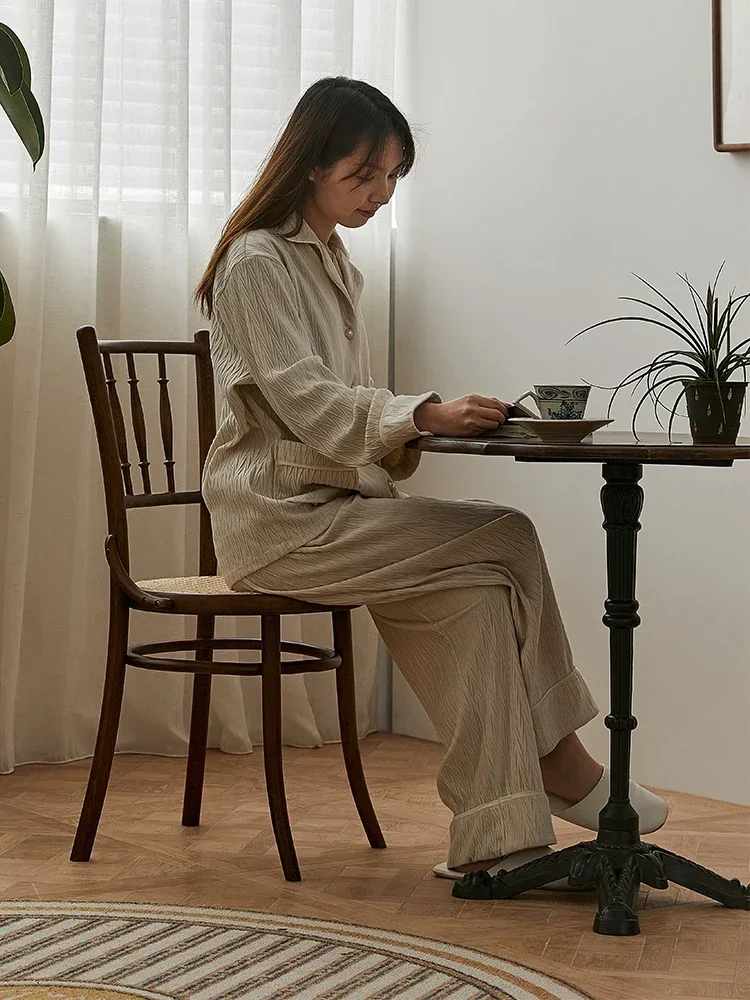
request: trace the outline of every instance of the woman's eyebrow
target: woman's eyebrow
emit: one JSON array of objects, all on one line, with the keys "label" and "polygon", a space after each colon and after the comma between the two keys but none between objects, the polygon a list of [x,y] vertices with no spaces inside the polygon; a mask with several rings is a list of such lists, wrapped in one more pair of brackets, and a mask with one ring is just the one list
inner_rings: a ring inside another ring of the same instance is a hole
[{"label": "woman's eyebrow", "polygon": [[393,167],[391,171],[386,171],[385,167],[374,165],[370,165],[366,166],[366,169],[371,169],[375,170],[379,172],[392,172],[400,169],[403,165],[403,160]]}]

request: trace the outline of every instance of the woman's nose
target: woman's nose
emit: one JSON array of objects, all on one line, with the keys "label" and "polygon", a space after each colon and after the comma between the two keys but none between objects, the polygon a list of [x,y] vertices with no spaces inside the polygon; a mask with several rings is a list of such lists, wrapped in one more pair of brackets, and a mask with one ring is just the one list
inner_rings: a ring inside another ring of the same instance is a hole
[{"label": "woman's nose", "polygon": [[387,204],[390,200],[392,193],[388,179],[384,178],[378,186],[376,191],[374,200],[376,200],[380,204]]}]

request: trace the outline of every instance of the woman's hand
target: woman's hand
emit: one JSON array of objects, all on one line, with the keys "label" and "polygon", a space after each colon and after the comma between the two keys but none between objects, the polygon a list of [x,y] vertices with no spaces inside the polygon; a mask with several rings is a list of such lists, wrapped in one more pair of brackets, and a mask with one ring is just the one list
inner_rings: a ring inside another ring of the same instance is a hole
[{"label": "woman's hand", "polygon": [[469,436],[495,429],[507,419],[509,405],[493,397],[486,397],[475,394],[470,394],[445,403],[424,402],[414,411],[414,420],[418,429],[429,431],[435,435],[448,436]]}]

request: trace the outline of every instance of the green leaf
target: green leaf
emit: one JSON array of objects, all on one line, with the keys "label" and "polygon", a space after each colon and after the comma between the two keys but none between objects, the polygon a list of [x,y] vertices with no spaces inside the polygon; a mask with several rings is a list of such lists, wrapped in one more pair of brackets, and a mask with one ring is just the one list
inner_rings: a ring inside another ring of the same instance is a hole
[{"label": "green leaf", "polygon": [[701,328],[702,333],[705,339],[707,337],[707,332],[699,306],[704,309],[703,304],[697,291],[689,280],[687,273],[684,276],[678,273],[677,275],[680,280],[684,281],[690,291],[694,306]]},{"label": "green leaf", "polygon": [[655,394],[654,397],[655,411],[657,411],[657,419],[661,428],[665,429],[658,414],[658,408],[660,407],[667,412],[672,414],[670,426],[673,420],[676,408],[676,404],[671,407],[667,406],[662,400],[662,396],[669,390],[673,383],[663,385]]},{"label": "green leaf", "polygon": [[45,145],[45,134],[44,123],[37,103],[31,91],[31,68],[27,52],[17,35],[6,24],[0,24],[0,47],[4,42],[6,47],[4,51],[8,52],[7,46],[12,45],[20,64],[21,78],[19,85],[14,87],[15,79],[10,80],[0,73],[0,102],[27,150],[35,167],[43,153]]},{"label": "green leaf", "polygon": [[0,81],[4,82],[11,94],[15,94],[19,89],[23,78],[24,66],[22,62],[20,53],[17,47],[15,37],[5,25],[0,24]]},{"label": "green leaf", "polygon": [[627,296],[620,296],[621,299],[643,305],[657,312],[669,320],[675,333],[677,333],[677,327],[684,332],[685,336],[696,350],[703,351],[704,347],[699,334],[689,322],[686,325],[680,322],[664,310],[652,303],[635,297]]},{"label": "green leaf", "polygon": [[15,315],[12,301],[9,289],[1,271],[0,274],[0,347],[9,342],[13,335],[15,328]]},{"label": "green leaf", "polygon": [[726,382],[729,378],[729,376],[736,368],[745,366],[750,364],[750,352],[743,352],[733,351],[732,355],[725,358],[717,368],[717,373],[720,381]]},{"label": "green leaf", "polygon": [[679,403],[686,394],[687,390],[684,385],[673,406],[668,429],[668,432],[670,443],[672,438],[672,430],[674,421]]},{"label": "green leaf", "polygon": [[45,134],[44,123],[37,103],[28,85],[22,80],[18,93],[12,94],[3,80],[0,80],[0,104],[4,109],[27,150],[35,167],[43,154],[45,143]]},{"label": "green leaf", "polygon": [[634,276],[653,291],[668,305],[673,309],[689,328],[693,333],[697,333],[690,322],[681,310],[653,285],[639,275],[633,272]]},{"label": "green leaf", "polygon": [[684,360],[676,360],[680,358],[690,358],[694,356],[689,352],[669,351],[661,354],[651,362],[635,370],[622,382],[618,386],[616,392],[628,384],[634,385],[631,393],[633,397],[645,379],[650,391],[653,380],[664,372],[671,368],[680,367],[686,368],[699,378],[704,376],[703,368]]},{"label": "green leaf", "polygon": [[[649,398],[654,398],[654,394],[657,389],[662,386],[667,387],[678,382],[682,382],[683,376],[674,375],[666,377],[657,381],[644,393],[637,406],[634,412],[632,420],[632,428],[633,432],[637,437],[636,428],[637,418],[641,408]],[[654,409],[657,420],[661,427],[661,422],[659,419],[656,405],[654,402]]]},{"label": "green leaf", "polygon": [[676,327],[649,317],[639,316],[624,316],[611,318],[592,325],[581,331],[569,339],[566,343],[570,343],[578,337],[587,332],[598,327],[612,323],[624,321],[634,321],[656,325],[668,330],[677,336],[691,347],[695,346],[689,338]]},{"label": "green leaf", "polygon": [[22,79],[30,88],[32,83],[31,74],[31,67],[28,55],[23,44],[13,30],[7,24],[0,24],[0,28],[8,36],[14,44],[20,58],[22,67]]},{"label": "green leaf", "polygon": [[744,369],[750,364],[750,354],[746,354],[746,355],[735,357],[728,366],[720,371],[720,380],[725,383],[729,380],[732,374],[741,368]]},{"label": "green leaf", "polygon": [[705,306],[707,317],[707,342],[710,350],[710,346],[712,337],[713,311],[713,292],[710,283],[707,288],[707,293]]},{"label": "green leaf", "polygon": [[736,316],[742,307],[750,297],[750,292],[732,300],[733,307],[727,321],[729,323],[733,323]]}]

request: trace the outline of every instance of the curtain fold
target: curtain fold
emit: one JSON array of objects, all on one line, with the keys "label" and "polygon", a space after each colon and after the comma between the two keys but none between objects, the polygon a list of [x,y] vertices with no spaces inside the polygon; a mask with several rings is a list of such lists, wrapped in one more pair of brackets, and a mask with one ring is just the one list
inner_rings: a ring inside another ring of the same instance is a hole
[{"label": "curtain fold", "polygon": [[[47,124],[48,149],[34,173],[10,125],[0,120],[0,264],[13,293],[19,323],[15,339],[0,352],[0,771],[32,761],[59,761],[88,756],[93,748],[103,680],[108,608],[103,495],[92,423],[74,332],[89,322],[107,339],[186,339],[205,324],[191,306],[191,295],[223,223],[253,178],[301,93],[320,76],[340,74],[363,78],[390,94],[393,84],[395,2],[388,0],[158,0],[144,6],[116,0],[0,0],[0,20],[14,29],[29,50],[35,92]],[[117,750],[182,755],[189,735],[190,678],[130,670]],[[194,511],[164,508],[131,513],[132,573],[142,579],[197,571],[197,518]],[[363,302],[377,384],[387,385],[390,219],[381,212],[366,228],[343,236],[367,280]],[[284,678],[284,741],[307,746],[338,739],[334,678],[310,675]],[[248,752],[261,737],[259,681],[216,677],[208,744],[230,752]],[[353,613],[361,734],[375,729],[378,635],[365,608]],[[194,410],[190,379],[175,366],[169,373],[176,432],[178,484],[196,487]],[[132,642],[188,635],[190,620],[133,614]],[[287,618],[282,637],[331,646],[330,615]],[[255,621],[220,620],[218,635],[259,635]],[[156,374],[144,366],[140,387],[147,405],[156,398]],[[158,477],[158,435],[151,434],[153,473]]]}]

